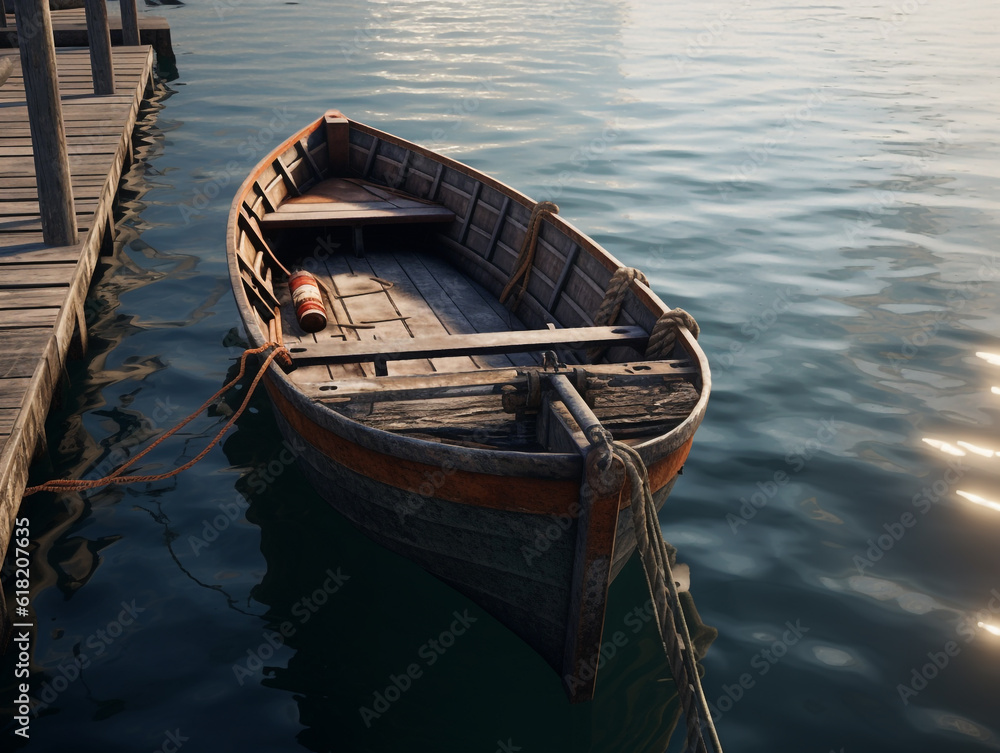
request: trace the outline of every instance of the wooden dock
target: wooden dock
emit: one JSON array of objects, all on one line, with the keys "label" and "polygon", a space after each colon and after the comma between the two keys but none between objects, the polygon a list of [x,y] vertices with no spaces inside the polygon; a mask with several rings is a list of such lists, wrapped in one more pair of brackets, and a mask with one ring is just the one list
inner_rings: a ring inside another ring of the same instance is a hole
[{"label": "wooden dock", "polygon": [[[170,71],[176,69],[176,59],[173,51],[168,21],[164,17],[139,14],[138,21],[141,44],[151,46],[156,54],[161,71]],[[87,29],[84,8],[72,9],[51,11],[54,43],[57,48],[68,47],[88,47]],[[7,14],[7,27],[0,27],[0,49],[7,48],[18,49],[17,25],[13,12]],[[114,46],[122,45],[122,20],[120,15],[109,14],[108,19],[111,41]],[[10,6],[10,0],[6,4]]]},{"label": "wooden dock", "polygon": [[35,172],[23,78],[15,49],[11,75],[0,87],[0,559],[5,553],[27,478],[28,467],[37,450],[44,445],[44,421],[70,351],[84,352],[87,338],[83,306],[102,247],[107,248],[114,236],[113,207],[122,170],[131,159],[133,130],[142,101],[152,85],[153,51],[149,46],[114,48],[115,94],[95,97],[88,49],[57,51],[58,79],[79,232],[79,244],[54,248],[43,243]]}]

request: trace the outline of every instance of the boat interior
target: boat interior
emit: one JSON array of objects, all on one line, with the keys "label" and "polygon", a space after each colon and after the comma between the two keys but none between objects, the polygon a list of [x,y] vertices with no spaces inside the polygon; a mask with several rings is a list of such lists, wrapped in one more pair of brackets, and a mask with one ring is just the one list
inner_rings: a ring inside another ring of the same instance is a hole
[{"label": "boat interior", "polygon": [[[684,350],[676,346],[668,359],[643,357],[654,316],[630,300],[612,326],[593,326],[593,314],[605,293],[596,273],[588,273],[589,254],[544,223],[536,241],[539,250],[524,291],[500,303],[502,283],[508,281],[531,222],[524,207],[492,187],[393,150],[351,129],[349,166],[336,170],[321,162],[333,149],[308,135],[277,156],[273,168],[254,183],[252,198],[243,202],[238,218],[238,255],[246,293],[269,336],[281,338],[294,361],[289,376],[307,396],[369,426],[417,438],[472,447],[526,451],[576,451],[588,445],[578,425],[565,410],[538,410],[549,393],[545,372],[564,374],[615,439],[637,444],[671,430],[688,416],[698,400],[700,372]],[[299,326],[284,271],[309,271],[318,281],[328,321],[325,329],[308,333]],[[380,147],[397,170],[380,166]]]}]

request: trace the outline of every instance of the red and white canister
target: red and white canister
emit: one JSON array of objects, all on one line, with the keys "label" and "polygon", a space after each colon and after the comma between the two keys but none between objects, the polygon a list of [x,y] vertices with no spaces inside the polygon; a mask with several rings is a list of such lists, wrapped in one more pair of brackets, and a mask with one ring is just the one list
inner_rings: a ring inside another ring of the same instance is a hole
[{"label": "red and white canister", "polygon": [[294,270],[289,278],[288,284],[299,325],[305,332],[316,332],[324,329],[327,324],[327,317],[318,280],[310,273],[303,270]]}]

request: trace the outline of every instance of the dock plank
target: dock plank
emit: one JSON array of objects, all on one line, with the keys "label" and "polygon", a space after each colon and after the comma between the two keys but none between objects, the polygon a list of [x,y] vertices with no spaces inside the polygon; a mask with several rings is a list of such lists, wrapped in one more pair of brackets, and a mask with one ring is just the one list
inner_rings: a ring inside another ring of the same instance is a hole
[{"label": "dock plank", "polygon": [[15,289],[7,290],[0,287],[0,310],[15,309],[25,307],[31,308],[52,307],[61,307],[66,291],[56,287],[28,289]]},{"label": "dock plank", "polygon": [[[0,272],[8,264],[17,264],[26,263],[31,264],[61,262],[75,262],[79,259],[81,251],[80,245],[55,247],[44,245],[40,231],[36,233],[26,233],[21,235],[11,234],[3,234],[2,241],[17,244],[4,247],[0,245]],[[0,295],[4,286],[0,282]]]},{"label": "dock plank", "polygon": [[14,422],[19,411],[15,409],[0,408],[0,437],[4,437],[10,434],[13,428]]},{"label": "dock plank", "polygon": [[60,264],[7,264],[2,267],[3,277],[0,286],[6,290],[17,288],[39,288],[63,285],[67,286],[72,282],[76,269],[76,265],[72,263]]},{"label": "dock plank", "polygon": [[26,377],[12,378],[0,379],[0,409],[16,409],[20,407],[22,400],[28,389],[29,385],[30,379]]},{"label": "dock plank", "polygon": [[0,310],[0,330],[54,325],[59,311],[59,307],[48,307],[46,308],[31,308]]},{"label": "dock plank", "polygon": [[3,335],[4,358],[0,368],[0,379],[5,379],[11,377],[30,377],[34,372],[40,355],[49,341],[52,330],[49,326],[5,331]]},{"label": "dock plank", "polygon": [[[85,342],[76,332],[83,319],[83,305],[111,219],[118,183],[131,149],[131,139],[140,106],[152,76],[153,52],[150,47],[114,48],[115,94],[97,97],[91,92],[89,50],[57,50],[56,56],[79,233],[79,244],[52,248],[43,243],[23,79],[18,65],[0,89],[0,559],[5,551],[27,478],[28,466],[44,434],[44,422],[74,339]],[[16,35],[7,32],[1,38],[16,41]]]}]

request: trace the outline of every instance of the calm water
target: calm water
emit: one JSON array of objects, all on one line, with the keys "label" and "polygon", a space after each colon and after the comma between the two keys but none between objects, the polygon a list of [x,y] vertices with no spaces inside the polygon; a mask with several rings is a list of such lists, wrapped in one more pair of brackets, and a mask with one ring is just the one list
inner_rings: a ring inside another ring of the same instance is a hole
[{"label": "calm water", "polygon": [[[725,2],[356,2],[216,0],[160,9],[171,21],[181,77],[168,84],[140,144],[149,161],[128,176],[133,196],[120,222],[123,243],[91,296],[92,354],[69,368],[73,385],[49,423],[51,458],[34,469],[35,477],[100,475],[112,460],[194,409],[220,386],[241,349],[224,257],[224,226],[234,188],[269,146],[328,107],[450,154],[560,208],[625,263],[643,268],[664,300],[696,315],[714,368],[714,397],[687,467],[662,518],[665,534],[691,568],[696,606],[720,635],[707,655],[705,685],[727,751],[985,751],[1000,747],[1000,509],[998,234],[998,5],[967,0],[785,4],[748,0]],[[32,722],[30,750],[137,751],[296,751],[662,751],[668,731],[665,670],[649,626],[633,633],[628,614],[645,600],[636,563],[614,585],[607,630],[623,630],[629,641],[604,667],[594,703],[571,708],[542,660],[475,608],[418,569],[372,545],[323,504],[287,463],[265,401],[195,471],[154,487],[29,499],[36,618],[33,691],[46,705]],[[204,415],[147,466],[172,467],[195,454],[219,425]],[[414,662],[421,672],[377,719],[360,715]],[[465,612],[474,620],[442,654],[427,646]],[[14,667],[7,656],[0,676],[7,691]]]}]

